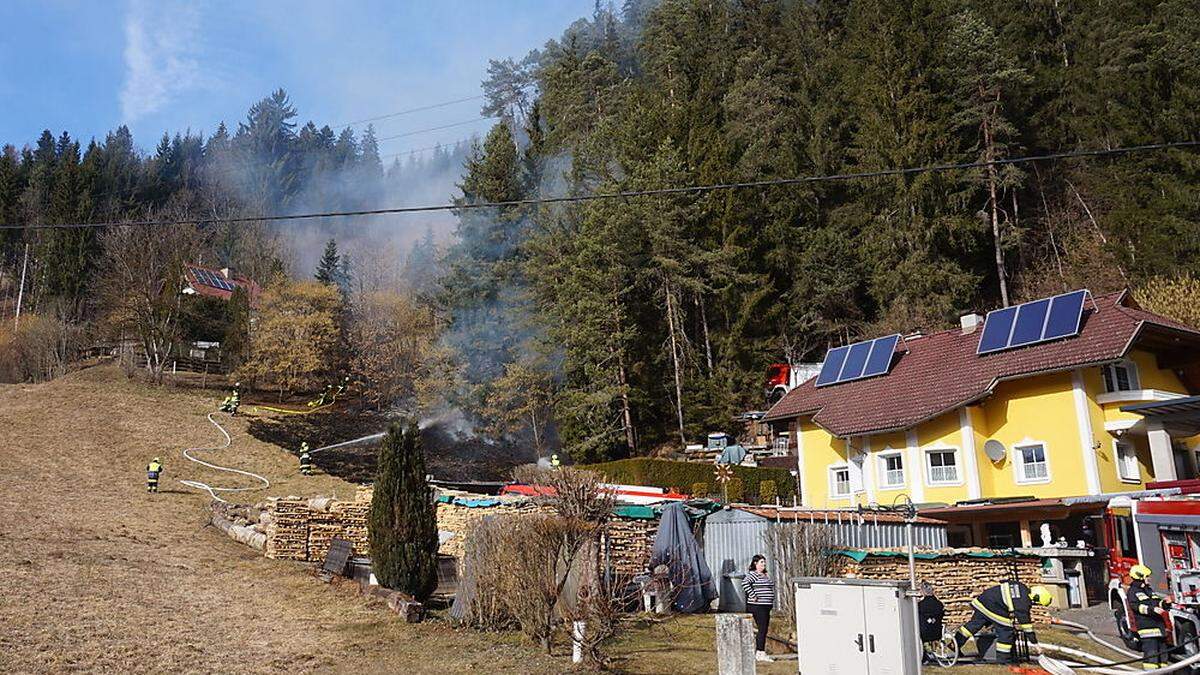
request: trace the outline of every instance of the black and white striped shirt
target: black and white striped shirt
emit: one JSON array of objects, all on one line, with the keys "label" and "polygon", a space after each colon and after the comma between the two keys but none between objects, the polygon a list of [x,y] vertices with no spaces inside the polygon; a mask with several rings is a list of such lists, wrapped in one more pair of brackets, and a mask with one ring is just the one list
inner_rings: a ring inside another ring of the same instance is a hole
[{"label": "black and white striped shirt", "polygon": [[745,576],[742,583],[746,596],[747,604],[773,605],[775,601],[775,582],[765,573],[750,571]]}]

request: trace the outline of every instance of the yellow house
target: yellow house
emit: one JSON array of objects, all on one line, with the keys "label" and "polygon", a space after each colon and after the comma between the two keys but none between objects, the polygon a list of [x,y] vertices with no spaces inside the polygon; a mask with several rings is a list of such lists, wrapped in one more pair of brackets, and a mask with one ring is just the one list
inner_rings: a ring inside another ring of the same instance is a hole
[{"label": "yellow house", "polygon": [[[1063,507],[1063,498],[1140,491],[1150,482],[1197,477],[1197,441],[1136,410],[1148,402],[1176,400],[1200,390],[1200,331],[1138,308],[1126,291],[1098,297],[1079,291],[992,312],[986,322],[976,314],[963,317],[959,328],[926,335],[891,336],[830,350],[820,375],[795,388],[767,412],[765,419],[776,429],[787,430],[797,465],[803,506],[818,508],[889,505],[907,498],[920,505],[962,508],[1017,502],[1040,507]],[[1012,529],[989,533],[977,529],[960,543],[1016,545]],[[1030,545],[1028,516],[1021,516],[1020,544]]]}]

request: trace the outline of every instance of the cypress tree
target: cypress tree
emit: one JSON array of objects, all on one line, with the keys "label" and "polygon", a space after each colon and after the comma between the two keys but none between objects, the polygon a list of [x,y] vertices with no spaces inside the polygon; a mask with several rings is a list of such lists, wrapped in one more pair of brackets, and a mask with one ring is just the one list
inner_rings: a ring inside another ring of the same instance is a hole
[{"label": "cypress tree", "polygon": [[430,492],[426,482],[424,454],[417,425],[410,420],[407,424],[393,424],[381,446],[370,514],[369,542],[374,573],[383,586],[408,593],[420,601],[427,599],[437,585],[437,564],[436,555],[438,543],[436,517]]}]

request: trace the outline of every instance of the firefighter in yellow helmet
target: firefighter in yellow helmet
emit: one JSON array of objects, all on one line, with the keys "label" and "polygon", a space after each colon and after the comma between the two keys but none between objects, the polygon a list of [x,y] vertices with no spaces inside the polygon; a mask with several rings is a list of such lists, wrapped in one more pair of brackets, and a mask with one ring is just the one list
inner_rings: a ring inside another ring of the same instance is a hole
[{"label": "firefighter in yellow helmet", "polygon": [[1139,563],[1130,569],[1131,582],[1129,586],[1126,599],[1130,612],[1135,618],[1135,628],[1143,655],[1143,670],[1152,670],[1160,668],[1167,663],[1167,647],[1164,641],[1165,631],[1165,622],[1161,612],[1169,606],[1169,599],[1155,593],[1150,582],[1151,569]]},{"label": "firefighter in yellow helmet", "polygon": [[147,467],[147,491],[151,493],[157,493],[160,475],[163,470],[163,465],[158,457],[154,457]]},{"label": "firefighter in yellow helmet", "polygon": [[982,591],[971,603],[974,612],[970,620],[959,629],[954,637],[960,651],[967,641],[976,637],[989,628],[995,633],[996,656],[1002,661],[1012,661],[1014,640],[1018,629],[1024,633],[1031,644],[1037,643],[1037,638],[1033,631],[1031,612],[1034,603],[1044,606],[1049,605],[1052,599],[1050,592],[1042,586],[1029,587],[1019,582],[1005,582]]}]

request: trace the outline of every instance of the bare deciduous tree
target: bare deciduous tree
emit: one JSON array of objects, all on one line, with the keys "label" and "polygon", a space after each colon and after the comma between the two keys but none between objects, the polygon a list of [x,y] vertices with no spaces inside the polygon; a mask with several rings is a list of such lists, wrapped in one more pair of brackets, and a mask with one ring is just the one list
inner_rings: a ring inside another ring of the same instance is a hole
[{"label": "bare deciduous tree", "polygon": [[[146,368],[159,383],[172,346],[179,339],[184,263],[192,258],[200,242],[199,229],[191,223],[150,227],[114,227],[107,230],[102,237],[103,255],[102,274],[99,289],[102,304],[107,308],[109,321],[124,334],[134,334],[146,353]],[[162,213],[161,217],[175,219],[182,214]]]}]

